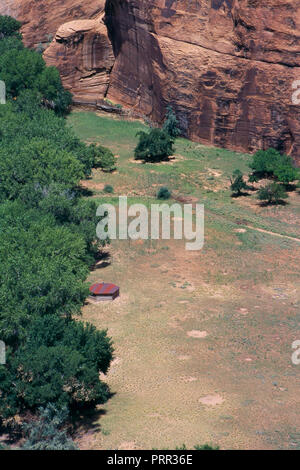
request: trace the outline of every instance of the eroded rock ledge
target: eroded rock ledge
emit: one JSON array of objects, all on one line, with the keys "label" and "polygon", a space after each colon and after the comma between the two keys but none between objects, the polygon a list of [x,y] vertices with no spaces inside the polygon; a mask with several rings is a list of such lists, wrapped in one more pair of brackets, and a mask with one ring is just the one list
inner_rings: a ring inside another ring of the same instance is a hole
[{"label": "eroded rock ledge", "polygon": [[0,6],[0,13],[12,14],[24,22],[23,32],[26,43],[33,47],[53,33],[54,39],[44,53],[46,61],[59,67],[65,86],[71,89],[77,102],[94,104],[105,97],[160,122],[164,116],[166,105],[170,102],[176,110],[184,133],[195,140],[233,149],[249,151],[270,146],[286,151],[300,161],[300,107],[292,104],[292,82],[300,78],[300,7],[292,0],[161,0],[80,0],[51,0],[51,9],[47,1],[32,2],[28,0],[5,0]]}]

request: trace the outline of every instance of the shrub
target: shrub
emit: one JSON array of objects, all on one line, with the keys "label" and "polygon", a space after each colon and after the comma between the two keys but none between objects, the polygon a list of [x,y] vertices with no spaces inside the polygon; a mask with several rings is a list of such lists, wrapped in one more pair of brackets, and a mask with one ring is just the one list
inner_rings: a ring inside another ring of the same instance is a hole
[{"label": "shrub", "polygon": [[110,194],[114,193],[114,188],[110,185],[105,185],[104,190],[104,192]]},{"label": "shrub", "polygon": [[122,110],[123,108],[123,106],[122,105],[117,103],[113,103],[113,102],[106,98],[103,100],[110,106],[119,110]]},{"label": "shrub", "polygon": [[262,201],[264,201],[268,204],[272,204],[273,203],[277,204],[281,202],[283,200],[288,198],[288,196],[283,186],[279,184],[273,182],[268,184],[264,187],[261,188],[258,193],[258,199]]},{"label": "shrub", "polygon": [[45,50],[45,46],[40,42],[37,46],[35,50],[36,50],[37,53],[42,54],[43,54],[43,53]]},{"label": "shrub", "polygon": [[137,146],[135,150],[135,158],[136,160],[140,159],[146,162],[158,162],[166,159],[174,153],[174,149],[173,147],[174,141],[172,137],[164,131],[156,128],[152,129],[148,133],[144,132],[140,132],[137,134],[139,137],[139,141]]},{"label": "shrub", "polygon": [[171,195],[171,193],[167,187],[161,187],[158,191],[157,195],[157,199],[165,200],[170,199]]},{"label": "shrub", "polygon": [[[219,446],[212,446],[208,444],[203,444],[205,445],[196,445],[194,446],[194,450],[220,450]],[[176,446],[176,450],[187,450],[187,448],[185,444],[180,445],[182,446]]]},{"label": "shrub", "polygon": [[198,445],[194,446],[194,449],[197,450],[220,450],[219,446],[212,446],[208,444],[203,444],[205,445]]}]

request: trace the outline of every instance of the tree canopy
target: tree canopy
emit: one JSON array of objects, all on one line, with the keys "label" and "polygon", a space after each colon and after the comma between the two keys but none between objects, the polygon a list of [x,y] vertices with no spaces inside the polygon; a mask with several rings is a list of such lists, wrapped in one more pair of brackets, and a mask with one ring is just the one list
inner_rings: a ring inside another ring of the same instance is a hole
[{"label": "tree canopy", "polygon": [[292,158],[272,148],[265,150],[260,150],[256,152],[250,165],[252,172],[248,181],[255,182],[265,178],[271,178],[283,183],[289,183],[299,179],[299,170],[294,167]]},{"label": "tree canopy", "polygon": [[167,111],[166,118],[163,126],[163,130],[170,136],[175,139],[176,138],[180,135],[179,123],[177,119],[176,115],[172,107],[173,106],[168,106]]},{"label": "tree canopy", "polygon": [[[41,55],[24,47],[18,33],[20,24],[5,17],[0,17],[0,78],[6,82],[9,101],[0,108],[0,337],[6,344],[7,363],[0,366],[0,422],[28,411],[35,414],[41,406],[45,410],[49,405],[70,411],[83,406],[93,406],[104,403],[109,397],[109,388],[99,377],[107,372],[113,353],[112,342],[105,331],[98,331],[94,326],[75,320],[89,292],[85,280],[101,244],[96,239],[96,204],[81,197],[80,180],[89,176],[94,166],[108,167],[114,163],[113,154],[81,142],[67,126],[63,115],[68,110],[70,96],[62,86],[58,72],[55,68],[46,66]],[[40,448],[34,434],[30,433],[30,448]]]},{"label": "tree canopy", "polygon": [[139,141],[135,150],[135,158],[136,160],[140,159],[146,162],[158,162],[166,159],[174,153],[174,140],[168,133],[163,130],[155,128],[146,133],[142,131],[138,133]]},{"label": "tree canopy", "polygon": [[19,38],[21,38],[19,31],[21,27],[21,23],[15,19],[9,16],[5,15],[4,16],[0,16],[0,40],[9,37],[13,36]]}]

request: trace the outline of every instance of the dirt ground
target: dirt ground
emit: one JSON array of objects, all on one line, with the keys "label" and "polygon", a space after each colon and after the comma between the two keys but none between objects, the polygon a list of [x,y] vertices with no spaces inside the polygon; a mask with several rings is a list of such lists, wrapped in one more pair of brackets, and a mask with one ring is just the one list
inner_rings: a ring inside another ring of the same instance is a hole
[{"label": "dirt ground", "polygon": [[[168,250],[162,241],[154,248],[135,242],[118,242],[109,249],[111,257],[108,266],[103,269],[100,264],[91,274],[89,281],[103,280],[116,282],[121,288],[121,297],[112,303],[85,306],[82,318],[90,321],[100,328],[107,328],[115,344],[115,358],[106,379],[114,395],[102,409],[99,431],[90,435],[89,442],[81,445],[96,449],[141,448],[172,448],[183,443],[189,446],[209,442],[224,448],[260,449],[271,448],[300,448],[299,397],[300,368],[291,363],[291,343],[300,336],[299,319],[299,258],[291,248],[279,250],[274,258],[274,248],[271,241],[264,253],[243,253],[243,257],[220,257],[218,252],[209,247],[198,254],[186,251],[176,242],[169,242]],[[277,270],[279,264],[287,266],[285,273]],[[248,276],[239,276],[239,272],[248,270]]]},{"label": "dirt ground", "polygon": [[[262,208],[253,194],[233,200],[228,190],[228,178],[235,167],[245,171],[250,157],[178,140],[178,154],[185,158],[169,166],[131,164],[136,132],[135,126],[129,133],[126,123],[109,122],[78,113],[72,119],[78,135],[110,147],[119,155],[117,172],[112,175],[95,172],[87,185],[93,192],[92,197],[115,203],[118,195],[128,195],[136,201],[148,203],[154,200],[156,188],[163,184],[173,190],[176,197],[181,193],[205,204],[205,245],[200,252],[185,251],[184,241],[113,241],[106,254],[91,273],[88,282],[102,281],[115,283],[121,287],[121,297],[112,303],[88,304],[83,308],[83,319],[91,322],[101,329],[107,329],[114,342],[115,357],[107,376],[102,378],[109,383],[113,396],[88,419],[77,436],[80,448],[97,449],[170,449],[185,444],[189,449],[198,444],[211,443],[225,449],[300,449],[300,367],[292,364],[292,342],[300,338],[300,244],[296,239],[300,239],[300,191],[291,192],[288,206]],[[112,184],[116,192],[112,197],[101,192],[105,183]]]}]

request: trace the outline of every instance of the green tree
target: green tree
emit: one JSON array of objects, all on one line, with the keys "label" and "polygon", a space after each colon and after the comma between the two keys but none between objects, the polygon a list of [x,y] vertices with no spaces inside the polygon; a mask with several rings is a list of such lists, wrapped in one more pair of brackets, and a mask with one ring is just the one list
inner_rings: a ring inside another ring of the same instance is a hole
[{"label": "green tree", "polygon": [[116,159],[113,153],[107,148],[99,145],[98,146],[91,144],[90,148],[93,153],[94,163],[94,167],[96,168],[100,168],[104,171],[110,172],[116,169]]},{"label": "green tree", "polygon": [[0,77],[5,82],[7,93],[13,97],[17,97],[22,90],[27,89],[37,89],[37,83],[39,76],[45,68],[45,63],[41,55],[32,50],[26,49],[27,48],[21,50],[13,49],[6,52],[0,56]]},{"label": "green tree", "polygon": [[295,168],[293,165],[292,159],[290,157],[286,156],[282,156],[278,164],[274,170],[274,175],[277,180],[282,183],[287,184],[291,183],[299,179],[299,169]]},{"label": "green tree", "polygon": [[0,40],[0,55],[2,55],[7,52],[13,50],[23,50],[24,46],[21,40],[17,37],[13,36],[8,36],[10,37],[4,37],[6,38]]},{"label": "green tree", "polygon": [[10,100],[0,108],[0,336],[7,346],[7,365],[0,365],[0,421],[27,411],[36,412],[39,406],[45,407],[50,403],[71,408],[104,403],[109,397],[109,387],[99,379],[100,373],[106,373],[112,358],[112,344],[105,331],[97,331],[93,326],[75,321],[73,317],[79,314],[88,294],[88,288],[85,281],[100,244],[95,237],[96,215],[96,203],[83,199],[79,183],[81,178],[90,174],[95,158],[94,149],[81,142],[67,126],[64,118],[57,116],[60,105],[63,109],[68,100],[68,95],[62,87],[58,73],[54,68],[47,69],[41,56],[25,48],[17,36],[9,35],[0,40],[0,67],[9,84]]},{"label": "green tree", "polygon": [[271,178],[286,184],[299,179],[299,172],[293,165],[292,159],[288,156],[284,154],[280,154],[277,150],[271,148],[265,151],[260,150],[254,154],[253,159],[250,165],[252,172],[249,178],[249,181],[256,182],[264,178]]},{"label": "green tree", "polygon": [[139,137],[139,141],[135,150],[135,158],[136,160],[140,159],[146,162],[158,162],[166,159],[174,153],[174,141],[172,137],[164,131],[156,128],[151,130],[147,133],[142,131],[137,134]]},{"label": "green tree", "polygon": [[64,114],[67,112],[72,101],[72,96],[70,92],[63,89],[59,72],[56,67],[46,67],[40,74],[36,79],[35,88],[40,92],[43,97],[45,105],[56,111],[59,114]]},{"label": "green tree", "polygon": [[19,113],[24,112],[29,117],[35,118],[34,117],[38,111],[41,106],[42,102],[42,95],[36,90],[30,90],[26,89],[21,91],[17,99],[14,103],[15,110]]},{"label": "green tree", "polygon": [[258,198],[260,201],[264,201],[268,204],[273,204],[271,203],[277,204],[281,202],[283,200],[288,198],[288,196],[283,186],[279,184],[273,182],[268,184],[260,189],[258,193]]},{"label": "green tree", "polygon": [[14,36],[21,38],[19,31],[21,27],[21,23],[15,19],[9,16],[0,16],[0,40],[7,37]]},{"label": "green tree", "polygon": [[0,376],[4,383],[1,388],[0,416],[8,417],[29,410],[35,412],[38,407],[53,403],[60,407],[66,407],[70,410],[75,407],[92,406],[105,403],[110,395],[108,386],[99,377],[100,373],[106,374],[112,358],[112,348],[111,341],[107,336],[105,331],[98,331],[94,326],[77,322],[72,319],[60,318],[55,315],[40,316],[36,315],[27,322],[24,339],[11,347],[14,352],[8,352],[7,357],[6,371],[0,371]]},{"label": "green tree", "polygon": [[233,173],[233,175],[231,179],[230,177],[231,184],[230,188],[233,194],[234,195],[239,196],[242,194],[243,190],[247,190],[250,188],[244,180],[242,172],[240,170],[236,169]]},{"label": "green tree", "polygon": [[22,447],[23,450],[78,450],[72,439],[68,437],[66,430],[64,428],[66,421],[68,418],[68,412],[67,408],[58,409],[52,404],[48,404],[46,408],[40,408],[38,418],[23,424],[23,431],[26,439]]},{"label": "green tree", "polygon": [[[0,16],[0,76],[1,80],[5,81],[8,95],[16,99],[23,90],[32,90],[42,95],[42,102],[45,106],[54,110],[58,114],[63,115],[67,113],[72,101],[72,97],[71,93],[63,88],[58,70],[54,67],[47,67],[41,54],[36,51],[24,48],[19,34],[12,35],[9,33],[20,25],[12,18]],[[1,34],[1,23],[3,32]]]},{"label": "green tree", "polygon": [[167,111],[166,118],[164,124],[163,129],[167,134],[173,138],[177,138],[180,134],[180,130],[178,126],[179,124],[173,109],[172,106],[168,106]]},{"label": "green tree", "polygon": [[14,143],[2,150],[0,146],[0,199],[17,199],[20,195],[20,191],[27,185],[47,186],[49,181],[62,184],[71,188],[77,186],[80,180],[84,175],[84,170],[83,166],[73,154],[63,150],[57,151],[49,140],[41,139],[32,139],[31,142],[26,144],[21,148]]},{"label": "green tree", "polygon": [[[12,144],[16,148],[21,148],[35,138],[47,139],[51,144],[53,149],[62,150],[73,154],[82,164],[84,168],[84,175],[88,177],[94,164],[94,151],[88,146],[77,138],[72,130],[66,124],[66,120],[48,109],[40,108],[38,102],[39,98],[36,94],[36,92],[31,90],[25,93],[33,93],[34,99],[33,109],[30,110],[29,98],[25,97],[26,103],[21,105],[21,110],[18,106],[19,97],[15,102],[0,106],[0,124],[1,150],[7,149],[11,153]],[[25,92],[21,92],[22,98]]]}]

